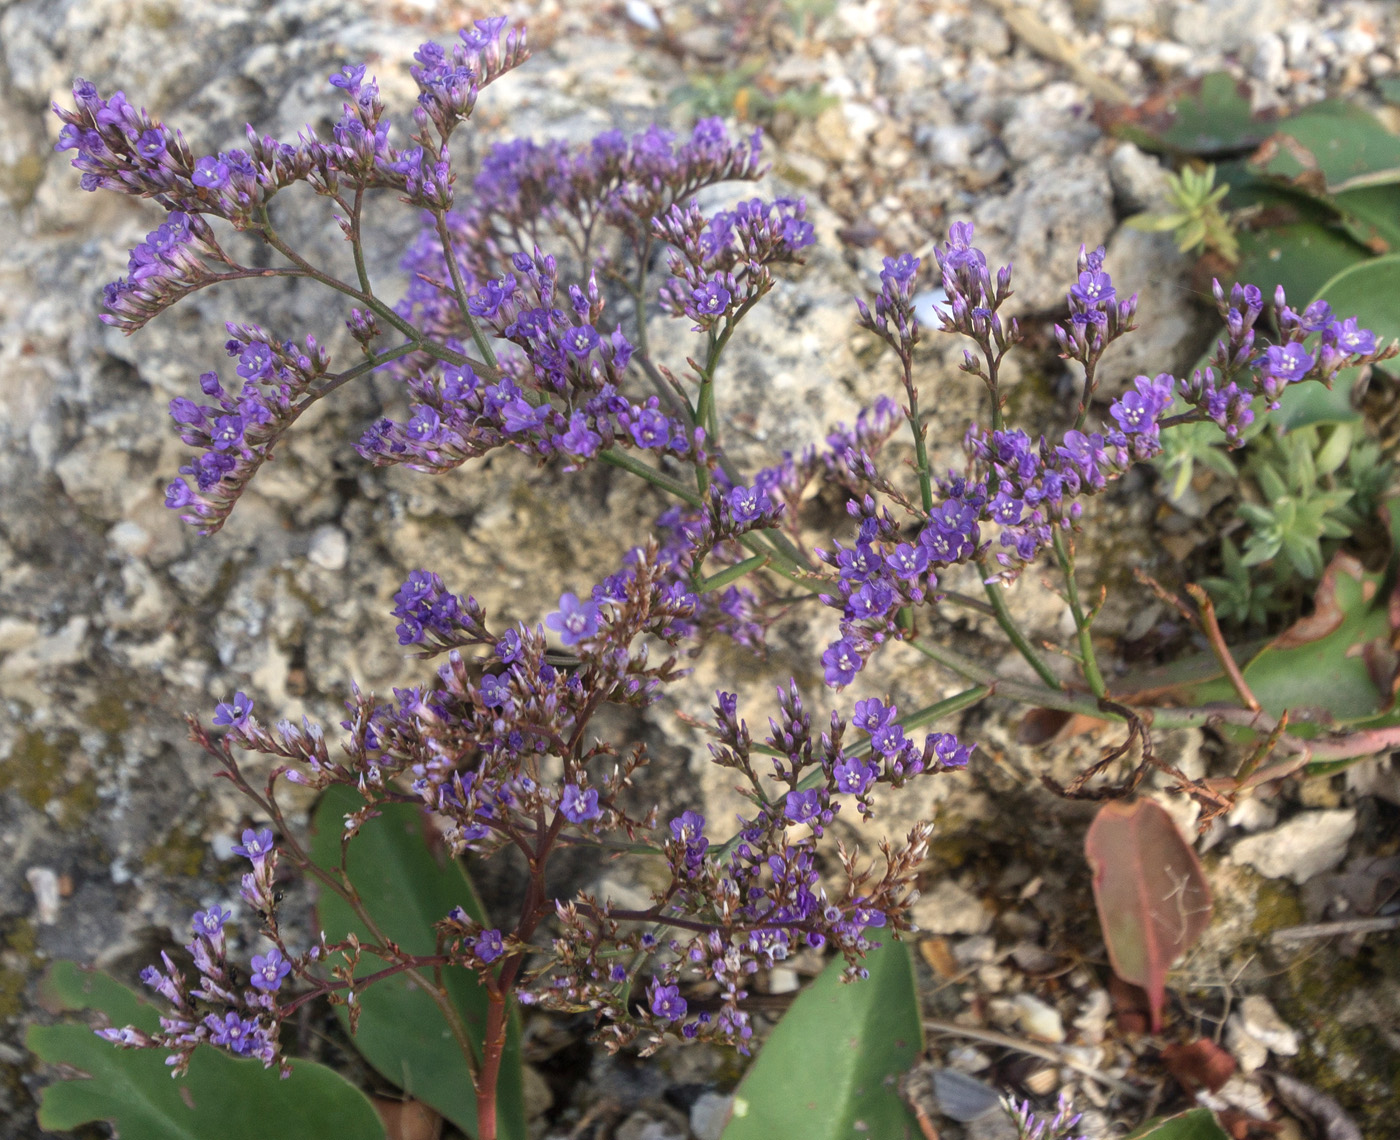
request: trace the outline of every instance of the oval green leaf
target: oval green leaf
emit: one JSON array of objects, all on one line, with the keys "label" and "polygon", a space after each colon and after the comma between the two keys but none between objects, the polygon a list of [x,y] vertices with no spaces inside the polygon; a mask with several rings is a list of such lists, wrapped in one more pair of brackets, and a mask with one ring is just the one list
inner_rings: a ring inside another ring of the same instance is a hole
[{"label": "oval green leaf", "polygon": [[1322,285],[1313,299],[1326,299],[1336,313],[1344,317],[1356,316],[1359,326],[1373,330],[1379,339],[1400,338],[1400,252],[1370,259],[1341,270]]},{"label": "oval green leaf", "polygon": [[[409,954],[430,955],[437,951],[433,924],[459,905],[480,922],[485,915],[467,876],[456,859],[437,860],[425,841],[420,810],[412,804],[389,804],[363,826],[348,847],[347,872],[380,930]],[[357,996],[361,1011],[354,1041],[361,1054],[383,1076],[433,1108],[469,1135],[476,1136],[476,1100],[470,1071],[442,1013],[427,992],[402,974],[367,987]],[[317,806],[310,851],[315,862],[326,869],[339,868],[344,816],[364,805],[352,790],[339,786],[328,789]],[[513,1015],[498,1088],[498,1127],[501,1140],[525,1140],[527,1133],[523,1103],[518,1021]],[[469,970],[454,968],[443,971],[443,982],[479,1053],[487,1007],[486,994]],[[316,905],[320,927],[333,942],[353,931],[364,940],[370,936],[344,899],[325,889]],[[368,953],[362,955],[357,973],[365,976],[383,967],[384,961]],[[337,1010],[348,1030],[346,1011],[340,1006]]]},{"label": "oval green leaf", "polygon": [[1213,1112],[1207,1108],[1197,1108],[1169,1118],[1155,1118],[1131,1133],[1125,1140],[1229,1140],[1229,1136],[1219,1124]]},{"label": "oval green leaf", "polygon": [[[206,1046],[195,1051],[186,1077],[172,1080],[163,1050],[122,1050],[98,1038],[88,1025],[73,1022],[32,1028],[25,1043],[45,1063],[66,1065],[77,1072],[44,1088],[38,1118],[43,1129],[67,1131],[94,1121],[111,1121],[119,1135],[147,1140],[385,1140],[384,1128],[366,1096],[332,1069],[310,1061],[292,1060],[292,1075],[286,1081],[254,1059],[237,1059]],[[55,1011],[98,1010],[112,1025],[136,1025],[150,1031],[157,1028],[158,1011],[132,990],[104,974],[84,970],[70,961],[55,962],[41,986],[45,1004]]]},{"label": "oval green leaf", "polygon": [[794,1003],[778,1025],[736,1091],[732,1117],[721,1140],[842,1140],[857,1135],[892,1140],[913,1140],[922,1134],[899,1094],[898,1080],[914,1063],[922,1048],[922,1025],[911,960],[905,944],[891,941],[865,958],[869,979],[848,985],[841,982],[843,959],[836,959]]}]

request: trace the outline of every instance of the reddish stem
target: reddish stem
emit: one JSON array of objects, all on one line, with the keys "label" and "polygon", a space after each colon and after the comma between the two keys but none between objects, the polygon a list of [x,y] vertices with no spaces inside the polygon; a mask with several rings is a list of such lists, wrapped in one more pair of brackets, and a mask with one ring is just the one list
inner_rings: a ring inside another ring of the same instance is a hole
[{"label": "reddish stem", "polygon": [[493,985],[488,988],[488,1013],[484,1032],[482,1065],[476,1079],[478,1140],[497,1140],[497,1087],[506,1040],[507,1020],[507,998],[505,990]]}]

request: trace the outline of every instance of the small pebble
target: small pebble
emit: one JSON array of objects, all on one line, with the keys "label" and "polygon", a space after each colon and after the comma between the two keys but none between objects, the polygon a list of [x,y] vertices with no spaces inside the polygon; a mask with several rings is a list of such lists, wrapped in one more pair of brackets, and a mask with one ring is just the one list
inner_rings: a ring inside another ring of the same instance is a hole
[{"label": "small pebble", "polygon": [[1024,993],[1016,996],[1013,1001],[1021,1027],[1032,1038],[1052,1043],[1064,1042],[1065,1030],[1061,1016],[1055,1009],[1032,995]]},{"label": "small pebble", "polygon": [[60,894],[59,875],[49,867],[33,866],[26,870],[25,876],[35,897],[35,921],[41,925],[52,925],[57,921],[60,904]]}]

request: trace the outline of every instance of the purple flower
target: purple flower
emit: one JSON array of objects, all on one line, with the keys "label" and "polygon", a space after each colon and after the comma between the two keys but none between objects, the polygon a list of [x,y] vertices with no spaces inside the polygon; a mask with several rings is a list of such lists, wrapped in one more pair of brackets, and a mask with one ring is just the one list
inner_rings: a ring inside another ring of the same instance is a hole
[{"label": "purple flower", "polygon": [[753,523],[772,510],[772,504],[768,496],[755,488],[739,486],[732,488],[727,497],[727,503],[737,525],[742,527]]},{"label": "purple flower", "polygon": [[213,720],[214,725],[225,725],[235,728],[242,728],[246,725],[253,707],[253,701],[241,691],[237,691],[231,704],[223,701],[217,704]]},{"label": "purple flower", "polygon": [[825,667],[825,680],[827,684],[834,687],[843,686],[852,682],[855,676],[863,667],[864,663],[859,653],[856,643],[850,638],[842,638],[830,644],[821,657],[822,662]]},{"label": "purple flower", "polygon": [[668,446],[671,436],[671,424],[665,414],[655,409],[640,409],[628,428],[638,448],[662,449]]},{"label": "purple flower", "polygon": [[848,794],[863,795],[878,775],[878,767],[873,763],[863,761],[857,758],[845,758],[832,769],[837,791]]},{"label": "purple flower", "polygon": [[231,917],[230,912],[215,904],[206,911],[197,911],[192,918],[192,928],[195,935],[207,938],[213,938],[219,934],[223,926]]},{"label": "purple flower", "polygon": [[567,646],[572,646],[587,638],[595,636],[598,631],[599,608],[596,603],[589,601],[584,602],[571,592],[565,592],[560,599],[560,610],[545,617],[545,625],[559,633],[562,641]]},{"label": "purple flower", "polygon": [[920,259],[909,253],[905,253],[896,258],[884,258],[882,271],[880,275],[882,279],[888,278],[896,285],[902,288],[907,287],[914,279],[917,274],[921,264]]},{"label": "purple flower", "polygon": [[856,702],[851,720],[852,725],[869,733],[873,733],[891,722],[898,714],[898,709],[892,706],[887,708],[881,700],[874,698],[868,698]]},{"label": "purple flower", "polygon": [[784,813],[787,818],[796,823],[807,823],[819,816],[822,806],[819,790],[814,789],[806,791],[790,791],[785,799]]},{"label": "purple flower", "polygon": [[484,963],[489,964],[503,956],[506,950],[500,930],[495,929],[483,931],[473,944],[473,951]]},{"label": "purple flower", "polygon": [[887,757],[893,757],[899,754],[904,748],[906,743],[902,726],[897,723],[888,723],[876,729],[872,734],[872,745],[877,752]]},{"label": "purple flower", "polygon": [[357,93],[365,75],[366,68],[364,64],[342,66],[341,73],[329,76],[329,83],[333,86],[344,90],[352,96]]},{"label": "purple flower", "polygon": [[212,445],[216,450],[223,451],[235,447],[242,441],[244,432],[244,423],[242,417],[236,414],[218,417],[215,422],[214,430],[211,434]]},{"label": "purple flower", "polygon": [[922,546],[912,546],[907,543],[900,543],[886,556],[885,563],[890,572],[902,580],[911,580],[920,576],[928,568],[929,558],[927,550]]},{"label": "purple flower", "polygon": [[1078,283],[1071,288],[1071,297],[1088,307],[1096,307],[1113,301],[1117,295],[1109,274],[1099,271],[1091,270],[1079,274]]},{"label": "purple flower", "polygon": [[662,985],[657,978],[652,978],[649,994],[651,1011],[656,1016],[667,1021],[678,1021],[685,1017],[688,1008],[685,999],[680,996],[678,985]]},{"label": "purple flower", "polygon": [[590,323],[578,326],[573,326],[566,331],[561,338],[562,345],[569,354],[578,357],[587,356],[600,342],[600,336]]},{"label": "purple flower", "polygon": [[1368,355],[1376,351],[1376,337],[1372,331],[1359,327],[1355,316],[1333,324],[1331,328],[1336,338],[1337,346],[1344,352],[1349,354]]},{"label": "purple flower", "polygon": [[1271,346],[1264,351],[1264,365],[1267,375],[1286,382],[1292,382],[1300,380],[1314,364],[1314,357],[1306,352],[1302,345],[1296,342],[1281,346]]},{"label": "purple flower", "polygon": [[136,143],[137,154],[148,160],[154,160],[166,151],[167,147],[165,135],[160,129],[151,128],[142,132]]},{"label": "purple flower", "polygon": [[602,442],[601,436],[589,428],[587,418],[583,413],[575,411],[571,414],[568,430],[554,440],[555,445],[568,454],[590,459],[597,451]]},{"label": "purple flower", "polygon": [[266,992],[277,991],[283,980],[291,971],[291,964],[283,958],[280,951],[274,947],[266,956],[254,956],[251,963],[252,967],[251,985]]},{"label": "purple flower", "polygon": [[486,319],[496,318],[503,303],[515,292],[516,280],[511,274],[501,279],[489,281],[476,295],[469,299],[468,308],[472,315]]},{"label": "purple flower", "polygon": [[950,733],[929,734],[925,745],[926,751],[931,750],[939,763],[950,768],[964,768],[968,763],[975,746],[971,745],[965,746],[961,745],[956,736]]},{"label": "purple flower", "polygon": [[578,824],[599,818],[601,814],[598,804],[598,793],[596,789],[581,790],[576,784],[567,784],[564,789],[559,806],[562,813],[569,821]]},{"label": "purple flower", "polygon": [[687,809],[682,815],[671,820],[669,826],[673,836],[677,841],[691,843],[703,837],[703,831],[705,824],[705,816]]},{"label": "purple flower", "polygon": [[188,506],[195,501],[195,495],[183,478],[178,478],[167,486],[165,493],[165,506],[170,509],[180,509]]},{"label": "purple flower", "polygon": [[246,829],[242,832],[242,843],[231,846],[231,853],[247,858],[256,865],[261,864],[275,847],[273,832],[269,827],[258,830]]},{"label": "purple flower", "polygon": [[212,1044],[225,1048],[239,1055],[247,1055],[253,1052],[261,1042],[263,1035],[256,1020],[244,1020],[237,1012],[229,1011],[221,1020],[217,1014],[211,1013],[205,1017],[204,1024],[210,1031],[210,1040]]},{"label": "purple flower", "polygon": [[519,658],[521,651],[521,639],[518,631],[514,629],[508,629],[496,642],[494,648],[495,654],[500,661],[506,664],[511,664]]},{"label": "purple flower", "polygon": [[238,375],[247,380],[254,381],[265,379],[271,374],[275,361],[272,349],[267,343],[255,341],[242,348],[239,355]]},{"label": "purple flower", "polygon": [[230,177],[230,167],[218,156],[206,156],[196,161],[191,177],[192,182],[197,186],[217,190],[227,185]]},{"label": "purple flower", "polygon": [[697,319],[722,315],[732,300],[731,294],[717,278],[692,291],[689,305],[687,312],[692,318]]},{"label": "purple flower", "polygon": [[203,425],[205,418],[205,414],[201,407],[186,397],[174,397],[169,404],[169,412],[173,420],[178,424],[195,425]]}]

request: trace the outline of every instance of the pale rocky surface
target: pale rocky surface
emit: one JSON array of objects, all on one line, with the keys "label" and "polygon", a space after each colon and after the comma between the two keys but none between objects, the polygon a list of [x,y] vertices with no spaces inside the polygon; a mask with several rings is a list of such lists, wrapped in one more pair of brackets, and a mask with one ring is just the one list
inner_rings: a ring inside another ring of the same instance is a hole
[{"label": "pale rocky surface", "polygon": [[[62,956],[110,965],[125,977],[185,927],[190,910],[236,897],[229,835],[252,820],[187,741],[182,716],[246,688],[269,720],[308,714],[334,725],[351,679],[380,692],[428,675],[396,647],[388,599],[409,569],[432,566],[502,619],[532,621],[609,571],[665,504],[612,471],[568,478],[506,455],[442,478],[367,469],[350,446],[366,422],[395,400],[387,386],[355,389],[309,416],[218,537],[200,540],[160,505],[163,486],[184,458],[163,407],[222,357],[223,320],[249,320],[347,348],[339,314],[314,290],[267,282],[195,297],[130,340],[96,321],[98,293],[161,214],[155,206],[79,191],[48,109],[80,74],[181,126],[198,152],[238,144],[244,122],[286,138],[336,112],[324,78],[346,60],[369,59],[392,108],[412,97],[406,65],[421,39],[451,35],[461,8],[441,1],[0,0],[0,470],[0,1063],[0,1139],[33,1138],[36,1073],[20,1047],[44,964]],[[1161,195],[1158,161],[1101,136],[1087,116],[1093,100],[1070,71],[1012,33],[993,7],[968,0],[838,1],[815,12],[809,36],[774,31],[774,80],[836,97],[815,119],[780,120],[768,193],[805,192],[820,239],[805,271],[784,282],[733,343],[723,403],[742,464],[812,441],[895,382],[892,366],[854,326],[850,294],[873,287],[881,256],[941,241],[951,220],[972,218],[992,255],[1016,260],[1018,314],[1031,321],[1056,312],[1081,242],[1104,243],[1121,286],[1142,291],[1144,332],[1123,345],[1103,374],[1110,393],[1136,373],[1183,368],[1209,331],[1182,286],[1189,266],[1166,238],[1125,230],[1120,222]],[[1395,8],[1381,2],[1037,0],[1030,6],[1076,49],[1083,67],[1143,98],[1157,82],[1228,67],[1251,81],[1258,105],[1294,105],[1359,87],[1400,67]],[[688,121],[679,87],[726,54],[742,0],[614,5],[547,0],[508,8],[531,23],[537,58],[482,97],[479,140],[522,134],[582,139],[605,128]],[[952,842],[1005,860],[948,898],[952,961],[979,967],[1028,1008],[1027,975],[1003,965],[1011,947],[1083,925],[1088,900],[1077,848],[1087,814],[1057,814],[1034,784],[1042,759],[1015,743],[1001,711],[978,708],[961,727],[984,745],[972,775],[881,811],[890,832],[935,809]],[[719,683],[741,686],[752,725],[765,722],[773,675],[795,674],[815,697],[828,621],[816,616],[783,626],[766,670],[732,648],[714,647],[668,705],[632,726],[672,766],[658,773],[657,798],[726,818],[735,802],[674,706],[701,713]],[[949,466],[980,398],[953,369],[962,349],[934,340],[923,356],[935,464]],[[685,1137],[686,1114],[659,1104],[665,1082],[601,1067],[581,1095],[614,1098],[618,1137]],[[862,689],[925,705],[961,687],[896,647],[862,678]],[[401,282],[395,261],[416,220],[384,202],[369,267],[391,294]],[[1109,526],[1143,536],[1121,559],[1154,565],[1146,528],[1154,500],[1125,492],[1100,505]],[[1012,373],[1025,408],[1053,418],[1073,406],[1074,376]],[[1028,575],[1012,601],[1036,637],[1063,638],[1066,609]],[[315,257],[340,256],[338,233],[310,202],[292,220]],[[666,1069],[675,1085],[715,1087],[722,1063],[702,1050]],[[1081,967],[1061,991],[1066,1014],[1099,999],[1099,980]],[[1093,749],[1083,742],[1044,750],[1057,779],[1083,765]],[[1144,601],[1134,594],[1104,611],[1103,630],[1122,630]],[[964,982],[943,995],[970,1016],[979,991]],[[980,887],[1010,901],[972,921]],[[1122,582],[1089,548],[1085,578]],[[1249,931],[1251,909],[1222,918],[1222,932]],[[714,1135],[713,1115],[698,1114],[690,1109],[692,1135]],[[1213,965],[1200,956],[1202,985],[1224,970],[1225,949]],[[936,854],[934,870],[958,866],[952,846]],[[1345,1024],[1364,1024],[1365,1009],[1346,1007]],[[973,614],[960,637],[991,625]]]}]

